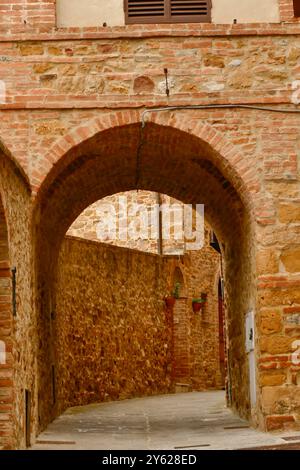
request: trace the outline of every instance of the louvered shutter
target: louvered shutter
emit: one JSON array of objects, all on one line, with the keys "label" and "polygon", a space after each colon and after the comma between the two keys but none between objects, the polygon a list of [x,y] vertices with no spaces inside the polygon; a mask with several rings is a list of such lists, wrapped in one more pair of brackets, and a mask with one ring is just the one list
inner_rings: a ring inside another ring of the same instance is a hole
[{"label": "louvered shutter", "polygon": [[126,24],[151,23],[163,23],[196,22],[209,22],[211,18],[211,0],[125,0]]}]

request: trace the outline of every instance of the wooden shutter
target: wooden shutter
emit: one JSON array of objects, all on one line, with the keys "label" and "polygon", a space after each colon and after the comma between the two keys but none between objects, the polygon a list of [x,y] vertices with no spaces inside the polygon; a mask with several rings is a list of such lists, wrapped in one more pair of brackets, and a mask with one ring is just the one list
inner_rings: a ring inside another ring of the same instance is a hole
[{"label": "wooden shutter", "polygon": [[294,10],[294,16],[296,17],[300,17],[300,0],[293,0]]},{"label": "wooden shutter", "polygon": [[209,22],[211,18],[211,0],[125,0],[125,4],[126,24],[153,23],[164,23],[197,22]]},{"label": "wooden shutter", "polygon": [[126,0],[126,23],[158,23],[165,19],[165,8],[166,0]]}]

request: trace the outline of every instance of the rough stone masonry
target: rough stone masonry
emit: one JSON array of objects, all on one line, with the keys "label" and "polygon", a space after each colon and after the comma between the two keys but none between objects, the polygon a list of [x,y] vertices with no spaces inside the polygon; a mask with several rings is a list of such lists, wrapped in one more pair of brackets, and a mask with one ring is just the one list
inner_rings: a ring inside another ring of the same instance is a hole
[{"label": "rough stone masonry", "polygon": [[[5,85],[5,95],[1,91],[0,120],[1,255],[0,266],[0,339],[6,345],[6,364],[0,364],[0,440],[2,448],[22,448],[57,415],[56,391],[55,335],[61,286],[57,286],[61,249],[67,230],[85,208],[103,197],[138,188],[167,194],[184,202],[205,204],[207,221],[218,236],[224,261],[228,362],[232,389],[231,406],[263,430],[300,428],[300,366],[294,356],[299,343],[300,285],[299,136],[300,24],[294,13],[292,0],[279,0],[280,20],[276,23],[219,24],[215,23],[156,24],[57,28],[54,1],[14,1],[0,4],[0,78]],[[251,310],[255,315],[255,374],[250,374],[245,342],[245,317]],[[150,108],[191,105],[227,105],[221,108],[194,109],[147,113],[145,128],[141,128],[142,112]],[[267,110],[228,107],[238,104],[258,106]],[[170,96],[166,94],[164,69],[168,70]],[[255,400],[250,399],[250,387],[255,389]]]}]

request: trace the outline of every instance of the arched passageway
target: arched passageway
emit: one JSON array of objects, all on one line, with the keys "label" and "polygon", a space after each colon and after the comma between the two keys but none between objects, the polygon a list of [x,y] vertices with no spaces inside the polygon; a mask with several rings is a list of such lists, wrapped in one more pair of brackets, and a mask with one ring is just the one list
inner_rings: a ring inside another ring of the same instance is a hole
[{"label": "arched passageway", "polygon": [[[232,405],[243,417],[251,418],[249,386],[248,361],[244,346],[245,340],[245,314],[255,308],[255,288],[254,241],[251,207],[251,196],[246,184],[225,155],[235,156],[231,148],[222,150],[218,139],[207,132],[207,140],[203,131],[199,132],[200,137],[174,127],[149,122],[141,133],[141,123],[125,124],[109,128],[77,143],[70,139],[74,144],[56,163],[43,183],[37,196],[37,204],[35,213],[38,289],[37,297],[39,305],[39,335],[43,346],[40,350],[39,365],[39,414],[41,426],[45,426],[56,414],[59,407],[55,395],[55,353],[51,336],[55,319],[56,299],[55,284],[58,256],[61,243],[70,225],[86,207],[105,196],[138,188],[169,195],[185,203],[204,204],[206,219],[217,235],[223,254],[225,266],[225,283],[229,354],[228,365],[230,372],[230,393]],[[207,142],[215,139],[216,147]]]}]

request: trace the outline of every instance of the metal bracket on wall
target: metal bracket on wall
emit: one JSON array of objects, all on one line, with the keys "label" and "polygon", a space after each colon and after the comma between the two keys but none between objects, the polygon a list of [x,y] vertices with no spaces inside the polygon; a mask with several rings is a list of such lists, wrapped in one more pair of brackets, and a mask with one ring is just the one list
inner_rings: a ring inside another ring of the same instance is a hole
[{"label": "metal bracket on wall", "polygon": [[16,290],[16,274],[17,270],[15,266],[11,269],[12,277],[12,302],[13,316],[17,316],[17,309]]}]

